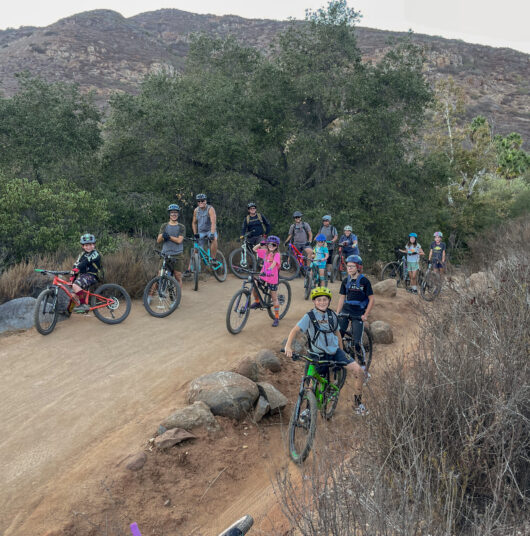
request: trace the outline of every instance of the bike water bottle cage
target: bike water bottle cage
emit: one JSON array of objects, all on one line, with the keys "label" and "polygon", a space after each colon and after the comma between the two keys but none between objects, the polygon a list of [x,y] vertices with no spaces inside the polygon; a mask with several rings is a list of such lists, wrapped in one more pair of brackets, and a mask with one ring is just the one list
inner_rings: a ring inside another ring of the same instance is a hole
[{"label": "bike water bottle cage", "polygon": [[[349,291],[355,288],[360,291],[361,280],[366,276],[360,274],[354,282],[351,277],[352,276],[348,276],[346,283],[346,291],[347,295]],[[368,296],[363,300],[350,300],[346,299],[345,302],[346,304],[360,307],[361,309],[365,309],[369,302]]]},{"label": "bike water bottle cage", "polygon": [[312,324],[314,329],[314,333],[312,338],[310,337],[309,332],[307,333],[308,341],[310,348],[315,344],[318,337],[323,332],[327,346],[327,335],[335,332],[338,328],[338,318],[336,314],[328,308],[326,311],[327,312],[329,329],[322,329],[320,324],[316,318],[314,311],[312,310],[307,313]]}]

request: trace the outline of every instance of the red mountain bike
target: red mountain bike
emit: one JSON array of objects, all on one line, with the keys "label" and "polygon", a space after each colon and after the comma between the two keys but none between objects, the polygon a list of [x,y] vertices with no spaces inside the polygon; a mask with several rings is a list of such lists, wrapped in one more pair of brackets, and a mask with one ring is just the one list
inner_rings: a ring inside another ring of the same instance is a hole
[{"label": "red mountain bike", "polygon": [[307,258],[295,245],[289,242],[288,249],[286,252],[281,253],[280,278],[287,280],[293,280],[301,273],[304,277],[308,268],[305,263]]},{"label": "red mountain bike", "polygon": [[[76,276],[74,271],[55,271],[38,269],[34,271],[47,275],[53,275],[53,282],[38,296],[35,307],[34,316],[35,326],[38,332],[44,335],[50,334],[54,329],[60,312],[70,316],[73,308],[81,302],[89,304],[89,310],[81,314],[86,314],[90,311],[94,311],[94,315],[103,322],[109,324],[117,324],[126,319],[130,312],[131,306],[131,300],[126,290],[118,284],[104,284],[98,287],[95,292],[84,290],[81,300],[71,289]],[[69,282],[58,276],[70,274]],[[64,294],[60,294],[60,289]],[[66,304],[64,308],[60,306]]]}]

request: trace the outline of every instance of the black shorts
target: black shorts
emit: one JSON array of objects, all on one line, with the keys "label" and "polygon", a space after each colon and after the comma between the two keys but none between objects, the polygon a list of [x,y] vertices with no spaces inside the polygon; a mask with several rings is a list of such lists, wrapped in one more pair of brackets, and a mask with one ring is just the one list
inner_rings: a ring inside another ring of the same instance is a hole
[{"label": "black shorts", "polygon": [[[355,360],[348,355],[341,349],[339,348],[335,354],[315,354],[310,352],[311,357],[317,357],[321,360],[325,360],[334,361],[338,364],[345,366],[355,361]],[[317,365],[317,373],[321,374],[325,373],[328,366],[326,365]]]},{"label": "black shorts", "polygon": [[273,284],[265,282],[263,282],[264,289],[265,288],[267,288],[271,290],[272,291],[277,291],[278,289],[278,284]]}]

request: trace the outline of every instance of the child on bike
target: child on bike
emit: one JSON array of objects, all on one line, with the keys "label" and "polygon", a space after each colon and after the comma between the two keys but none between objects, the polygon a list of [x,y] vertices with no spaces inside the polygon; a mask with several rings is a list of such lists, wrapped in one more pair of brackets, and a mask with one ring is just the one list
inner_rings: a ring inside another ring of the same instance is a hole
[{"label": "child on bike", "polygon": [[330,360],[345,365],[345,369],[354,376],[354,411],[358,414],[366,414],[366,409],[361,401],[364,373],[359,364],[344,352],[341,334],[339,330],[339,320],[336,313],[329,308],[332,298],[332,292],[326,287],[316,287],[311,292],[314,308],[303,316],[290,332],[286,343],[285,350],[287,357],[293,357],[292,344],[298,333],[302,332],[307,335],[309,354],[322,360]]},{"label": "child on bike", "polygon": [[327,286],[327,279],[326,268],[327,260],[329,257],[329,251],[327,247],[326,240],[326,236],[323,234],[319,234],[315,237],[316,243],[314,250],[313,263],[316,265],[319,271],[320,281],[323,282],[323,286]]},{"label": "child on bike", "polygon": [[[337,308],[337,313],[339,317],[340,332],[342,337],[346,332],[350,321],[351,321],[354,351],[360,362],[361,367],[365,367],[364,356],[364,349],[362,343],[364,328],[364,322],[366,322],[374,303],[374,296],[370,281],[362,273],[363,262],[361,257],[357,255],[351,255],[346,260],[346,264],[348,276],[341,283],[339,302]],[[365,406],[362,404],[360,395],[355,401],[357,406],[356,413],[363,414],[366,410]]]},{"label": "child on bike", "polygon": [[157,243],[163,243],[162,252],[164,254],[170,255],[169,264],[175,278],[182,288],[182,275],[184,263],[183,252],[184,247],[183,243],[185,235],[185,226],[178,222],[180,211],[179,205],[175,204],[170,204],[167,209],[169,216],[169,221],[161,225],[157,239]]},{"label": "child on bike", "polygon": [[85,313],[91,310],[87,302],[88,296],[85,290],[100,281],[103,277],[102,257],[95,247],[96,240],[94,235],[88,233],[81,235],[80,242],[83,251],[78,257],[74,264],[72,272],[76,275],[72,285],[72,290],[83,302],[73,308],[73,312],[78,313]]},{"label": "child on bike", "polygon": [[[263,262],[262,273],[260,277],[263,282],[267,285],[270,290],[274,313],[275,318],[271,326],[276,327],[279,325],[279,309],[278,292],[279,272],[281,260],[279,250],[280,238],[271,234],[267,239],[256,245],[253,250]],[[259,297],[254,289],[253,293],[255,301],[249,308],[253,309],[260,307]]]},{"label": "child on bike", "polygon": [[352,233],[352,227],[348,225],[344,227],[344,234],[340,237],[339,241],[339,245],[343,247],[342,253],[345,258],[352,255],[359,255],[358,240],[357,236]]},{"label": "child on bike", "polygon": [[419,268],[419,264],[420,256],[425,255],[420,245],[417,241],[417,233],[410,233],[408,242],[404,249],[399,249],[400,253],[407,253],[407,270],[410,276],[410,281],[411,285],[410,292],[416,294],[417,294],[417,276]]},{"label": "child on bike", "polygon": [[432,262],[433,267],[434,271],[443,274],[445,266],[446,256],[446,244],[442,240],[443,235],[441,231],[434,232],[434,241],[431,243],[429,257],[429,262]]}]

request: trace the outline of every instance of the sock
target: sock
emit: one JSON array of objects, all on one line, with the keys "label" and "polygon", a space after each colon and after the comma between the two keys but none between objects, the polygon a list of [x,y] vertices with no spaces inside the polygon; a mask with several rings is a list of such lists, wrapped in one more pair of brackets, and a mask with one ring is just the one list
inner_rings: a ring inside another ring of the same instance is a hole
[{"label": "sock", "polygon": [[357,408],[362,402],[362,395],[354,395],[354,403]]},{"label": "sock", "polygon": [[274,310],[275,318],[278,319],[279,319],[279,306],[274,306]]}]

